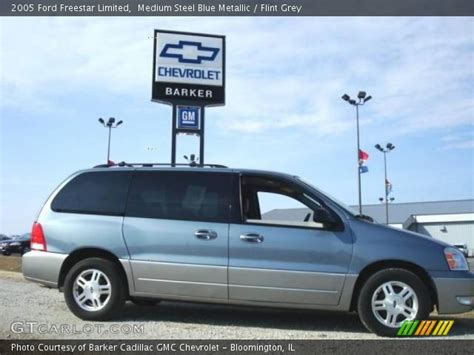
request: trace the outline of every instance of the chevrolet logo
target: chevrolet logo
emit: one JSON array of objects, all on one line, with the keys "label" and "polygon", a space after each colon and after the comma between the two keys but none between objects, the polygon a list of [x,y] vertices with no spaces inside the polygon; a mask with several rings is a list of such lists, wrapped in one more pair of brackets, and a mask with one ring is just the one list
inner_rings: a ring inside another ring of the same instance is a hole
[{"label": "chevrolet logo", "polygon": [[178,44],[173,44],[167,43],[163,48],[160,54],[160,57],[171,58],[177,58],[179,63],[183,63],[200,64],[204,61],[214,61],[219,51],[219,48],[207,47],[203,46],[201,42],[183,41],[179,41]]}]

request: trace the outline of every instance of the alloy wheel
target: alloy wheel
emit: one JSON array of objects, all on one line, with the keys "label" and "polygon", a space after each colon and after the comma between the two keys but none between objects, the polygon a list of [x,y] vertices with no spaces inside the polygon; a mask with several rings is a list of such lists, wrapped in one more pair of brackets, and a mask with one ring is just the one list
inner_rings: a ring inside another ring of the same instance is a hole
[{"label": "alloy wheel", "polygon": [[377,288],[373,294],[371,304],[371,308],[374,315],[377,320],[384,325],[393,328],[399,328],[405,320],[414,320],[418,312],[418,297],[412,288],[408,285],[399,281],[390,281],[384,283]]},{"label": "alloy wheel", "polygon": [[73,297],[78,306],[87,311],[98,311],[104,308],[111,298],[111,282],[105,273],[96,269],[88,269],[81,272],[75,279],[73,287]]}]

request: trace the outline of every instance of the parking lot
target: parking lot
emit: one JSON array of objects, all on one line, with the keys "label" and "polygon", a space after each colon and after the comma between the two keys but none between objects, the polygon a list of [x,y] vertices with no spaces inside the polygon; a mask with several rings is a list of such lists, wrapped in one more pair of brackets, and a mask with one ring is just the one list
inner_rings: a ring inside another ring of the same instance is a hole
[{"label": "parking lot", "polygon": [[[77,318],[68,310],[61,293],[24,280],[20,272],[0,271],[0,302],[2,313],[0,320],[0,338],[13,339],[33,338],[37,339],[78,338],[88,339],[121,338],[188,339],[357,339],[371,339],[378,338],[363,327],[355,313],[342,313],[315,311],[282,310],[170,302],[164,302],[154,307],[138,306],[128,303],[121,318],[112,322],[84,322]],[[433,316],[433,319],[455,319],[450,338],[463,339],[474,339],[474,311],[467,314],[448,316]],[[7,260],[0,255],[0,266],[19,267],[20,258],[15,257]]]}]

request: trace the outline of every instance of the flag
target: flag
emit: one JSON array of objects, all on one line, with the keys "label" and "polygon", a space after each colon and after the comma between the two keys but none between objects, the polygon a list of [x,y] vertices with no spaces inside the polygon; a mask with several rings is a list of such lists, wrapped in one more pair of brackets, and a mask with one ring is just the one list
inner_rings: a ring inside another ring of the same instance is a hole
[{"label": "flag", "polygon": [[368,167],[363,165],[362,165],[358,168],[360,169],[360,173],[365,173],[369,171]]},{"label": "flag", "polygon": [[369,154],[368,153],[363,151],[364,150],[359,149],[359,161],[362,161],[363,162],[368,160],[369,156]]},{"label": "flag", "polygon": [[389,195],[392,190],[392,186],[391,182],[387,179],[385,181],[386,190],[386,194]]}]

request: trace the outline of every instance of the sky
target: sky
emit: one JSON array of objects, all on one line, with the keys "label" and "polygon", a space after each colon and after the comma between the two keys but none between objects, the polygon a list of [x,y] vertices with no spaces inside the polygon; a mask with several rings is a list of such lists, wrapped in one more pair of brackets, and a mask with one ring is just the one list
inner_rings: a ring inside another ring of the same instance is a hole
[{"label": "sky", "polygon": [[[114,116],[124,124],[113,131],[111,160],[132,162],[170,162],[171,108],[151,101],[153,29],[164,29],[226,35],[226,105],[206,109],[206,162],[223,164],[233,167],[273,170],[299,175],[347,204],[357,204],[357,178],[355,108],[340,99],[344,93],[355,96],[363,89],[374,98],[360,109],[361,148],[369,154],[369,172],[362,175],[363,204],[376,204],[384,192],[383,155],[374,148],[374,144],[392,142],[396,147],[388,156],[388,173],[396,203],[474,198],[474,18],[401,17],[261,18],[255,17],[195,18],[85,18],[2,18],[0,26],[0,233],[11,234],[28,232],[45,200],[58,184],[73,172],[106,162],[107,130],[99,125],[97,118]],[[178,162],[184,162],[181,155],[198,153],[197,137],[178,137]]]}]

